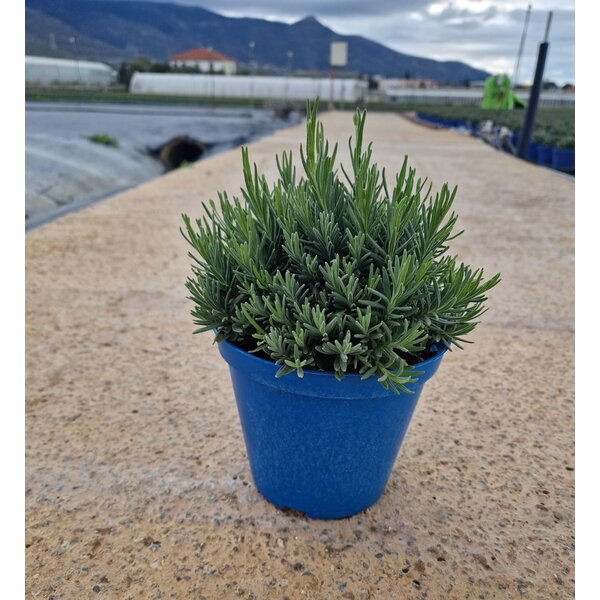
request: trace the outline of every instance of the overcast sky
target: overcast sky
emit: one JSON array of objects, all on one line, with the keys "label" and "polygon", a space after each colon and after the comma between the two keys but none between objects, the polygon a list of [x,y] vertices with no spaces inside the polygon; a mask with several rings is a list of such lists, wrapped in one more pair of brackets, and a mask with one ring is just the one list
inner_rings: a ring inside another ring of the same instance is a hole
[{"label": "overcast sky", "polygon": [[[442,60],[460,60],[495,73],[503,72],[512,76],[523,26],[528,0],[252,0],[175,0],[181,4],[197,5],[230,16],[252,16],[291,23],[310,14],[338,33],[362,35],[402,52]],[[519,74],[519,81],[530,82],[533,77],[538,44],[542,41],[548,9],[554,11],[545,77],[561,84],[574,81],[574,0],[532,0],[533,10]]]}]

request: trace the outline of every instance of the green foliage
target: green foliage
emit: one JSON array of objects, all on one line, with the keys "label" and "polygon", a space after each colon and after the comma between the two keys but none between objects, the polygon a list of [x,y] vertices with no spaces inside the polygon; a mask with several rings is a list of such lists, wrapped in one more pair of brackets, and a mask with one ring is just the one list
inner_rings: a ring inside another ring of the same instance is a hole
[{"label": "green foliage", "polygon": [[118,147],[118,140],[115,138],[107,134],[94,134],[87,137],[87,139],[94,143],[110,147]]},{"label": "green foliage", "polygon": [[531,137],[532,142],[541,144],[545,146],[552,147],[550,146],[556,145],[556,141],[550,133],[545,129],[537,128]]},{"label": "green foliage", "polygon": [[[65,88],[61,89],[34,89],[26,88],[25,93],[26,101],[46,102],[51,101],[72,101],[80,103],[112,103],[131,104],[186,105],[201,106],[205,105],[216,106],[227,106],[236,107],[248,105],[248,98],[233,98],[202,96],[187,96],[152,94],[133,94],[118,88],[106,90],[76,89]],[[257,105],[266,101],[257,99]]]},{"label": "green foliage", "polygon": [[568,149],[570,150],[575,149],[575,139],[573,135],[564,135],[554,144],[556,148],[561,149]]},{"label": "green foliage", "polygon": [[454,232],[457,217],[451,208],[457,191],[446,184],[433,196],[427,182],[417,178],[406,157],[392,187],[384,175],[372,161],[372,147],[363,143],[365,111],[355,112],[355,136],[349,142],[351,169],[339,177],[335,165],[337,145],[332,148],[325,139],[316,104],[307,108],[306,144],[299,149],[303,174],[299,177],[290,152],[276,158],[280,177],[272,187],[250,162],[247,148],[242,149],[244,180],[243,199],[219,193],[219,201],[203,205],[207,214],[193,223],[185,214],[183,234],[194,250],[192,273],[186,284],[194,305],[192,313],[198,332],[217,330],[217,341],[228,340],[249,351],[262,353],[281,366],[278,376],[295,371],[301,378],[305,369],[333,371],[339,380],[348,372],[359,372],[364,378],[375,376],[384,386],[398,392],[419,373],[412,366],[431,354],[433,343],[460,346],[484,310],[487,291],[499,282],[499,274],[485,281],[481,268],[474,270],[446,254],[448,242],[460,234]]},{"label": "green foliage", "polygon": [[120,66],[118,72],[118,82],[128,87],[135,72],[172,73],[200,73],[200,69],[196,67],[190,67],[186,66],[178,67],[172,66],[167,62],[155,62],[148,58],[144,57],[137,57],[130,60],[123,61]]},{"label": "green foliage", "polygon": [[149,72],[152,65],[152,61],[144,57],[137,57],[133,59],[124,61],[120,65],[118,72],[118,82],[128,87],[132,77],[135,72]]},{"label": "green foliage", "polygon": [[[462,119],[476,123],[480,123],[489,120],[493,121],[495,125],[508,127],[517,133],[521,130],[525,116],[525,110],[498,110],[482,109],[476,106],[468,105],[414,105],[410,108],[431,116],[435,116],[450,119]],[[551,108],[539,107],[537,114],[532,139],[551,147],[565,147],[565,144],[571,144],[574,148],[575,126],[575,111],[571,108]]]}]

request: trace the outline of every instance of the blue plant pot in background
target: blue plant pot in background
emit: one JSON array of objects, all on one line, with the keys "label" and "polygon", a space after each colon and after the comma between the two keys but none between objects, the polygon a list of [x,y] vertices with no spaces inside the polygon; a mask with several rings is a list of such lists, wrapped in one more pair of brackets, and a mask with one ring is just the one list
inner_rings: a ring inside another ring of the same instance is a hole
[{"label": "blue plant pot in background", "polygon": [[564,149],[552,148],[552,168],[563,171],[575,171],[575,149]]},{"label": "blue plant pot in background", "polygon": [[383,388],[375,376],[363,381],[358,374],[348,374],[339,382],[332,373],[305,370],[303,379],[292,373],[281,378],[274,377],[279,367],[272,362],[253,355],[228,342],[221,342],[218,349],[229,366],[253,479],[260,493],[277,507],[294,509],[316,519],[338,519],[358,513],[375,503],[383,492],[424,384],[437,371],[445,350],[441,349],[436,355],[419,364],[416,369],[422,372],[417,382],[408,386],[413,393],[396,394]]},{"label": "blue plant pot in background", "polygon": [[538,164],[545,166],[552,166],[552,148],[544,145],[540,144],[537,150],[537,160]]},{"label": "blue plant pot in background", "polygon": [[440,123],[438,118],[437,117],[420,112],[417,112],[417,116],[420,120],[433,124],[439,125]]},{"label": "blue plant pot in background", "polygon": [[525,159],[529,161],[536,162],[537,162],[537,160],[538,148],[540,144],[536,143],[530,143],[526,151],[525,155]]}]

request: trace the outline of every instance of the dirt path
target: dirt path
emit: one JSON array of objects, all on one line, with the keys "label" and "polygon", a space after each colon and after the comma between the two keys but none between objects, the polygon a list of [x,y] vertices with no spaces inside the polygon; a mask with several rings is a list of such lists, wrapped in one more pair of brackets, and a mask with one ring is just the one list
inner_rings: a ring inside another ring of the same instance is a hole
[{"label": "dirt path", "polygon": [[[373,139],[376,157],[392,174],[407,152],[413,164],[437,186],[446,180],[460,187],[456,207],[466,233],[452,245],[463,260],[504,274],[472,345],[447,357],[436,376],[425,389],[384,496],[373,508],[348,520],[323,522],[283,513],[260,498],[252,482],[226,367],[208,335],[194,336],[184,284],[188,271],[187,248],[179,233],[180,213],[200,214],[200,203],[223,189],[235,193],[242,183],[240,150],[225,152],[27,233],[27,589],[29,598],[355,598],[393,599],[568,598],[573,596],[574,542],[573,323],[574,183],[452,132],[425,129],[392,114],[370,114],[367,121],[368,138]],[[303,126],[279,132],[250,146],[260,170],[275,174],[274,152],[299,147]],[[351,126],[350,113],[324,115],[326,134],[340,140],[343,156]]]}]

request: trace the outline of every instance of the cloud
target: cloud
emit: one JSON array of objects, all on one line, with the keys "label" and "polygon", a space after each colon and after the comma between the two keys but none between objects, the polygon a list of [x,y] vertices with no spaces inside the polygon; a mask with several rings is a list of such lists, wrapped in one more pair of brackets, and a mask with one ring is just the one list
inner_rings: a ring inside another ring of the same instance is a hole
[{"label": "cloud", "polygon": [[449,23],[458,20],[463,20],[475,23],[483,24],[498,15],[498,8],[491,6],[479,11],[475,11],[465,8],[461,8],[449,2],[442,6],[441,10],[436,10],[433,14],[431,11],[431,6],[441,6],[438,4],[429,5],[428,11],[431,21],[445,22]]},{"label": "cloud", "polygon": [[[505,72],[512,76],[524,22],[525,10],[503,6],[500,2],[490,3],[480,0],[482,7],[477,13],[467,6],[452,2],[437,2],[441,7],[435,9],[433,16],[425,9],[406,14],[399,12],[392,16],[373,16],[368,19],[359,19],[347,14],[321,19],[323,23],[344,34],[357,33],[376,40],[400,52],[430,57],[440,60],[458,60],[492,72]],[[544,78],[554,80],[560,84],[574,80],[574,10],[555,9],[549,41],[550,45]],[[543,38],[547,15],[546,11],[534,10],[531,17],[519,73],[521,82],[530,82],[533,77],[538,46]]]},{"label": "cloud", "polygon": [[334,17],[340,13],[357,16],[372,15],[382,16],[396,14],[400,8],[404,12],[421,9],[432,1],[430,0],[373,0],[369,3],[362,0],[344,0],[343,4],[338,0],[288,0],[284,2],[276,0],[253,0],[252,4],[244,0],[178,0],[177,3],[199,6],[230,16],[245,16],[264,17],[265,15],[278,16],[286,22],[293,22],[308,15],[313,15],[317,17]]},{"label": "cloud", "polygon": [[[493,72],[504,71],[511,75],[522,31],[527,0],[371,0],[367,2],[361,0],[306,0],[254,0],[251,4],[245,0],[175,0],[181,4],[196,5],[228,16],[265,18],[291,23],[311,14],[338,33],[360,35],[382,43],[400,52],[442,60],[458,60]],[[550,39],[550,47],[545,77],[560,83],[574,80],[574,0],[535,0],[520,71],[522,82],[532,80],[538,44],[543,36],[547,11],[555,10]]]}]

